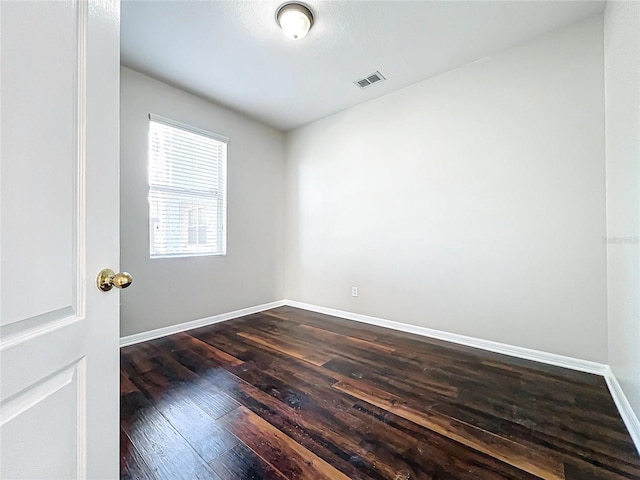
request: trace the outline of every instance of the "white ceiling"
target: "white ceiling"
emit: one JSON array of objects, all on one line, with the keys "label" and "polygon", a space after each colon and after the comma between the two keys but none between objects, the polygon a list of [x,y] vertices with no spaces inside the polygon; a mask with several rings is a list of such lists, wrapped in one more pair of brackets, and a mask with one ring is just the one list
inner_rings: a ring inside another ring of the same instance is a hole
[{"label": "white ceiling", "polygon": [[[604,1],[347,1],[305,0],[315,15],[315,24],[306,38],[296,41],[286,39],[275,22],[275,10],[285,0],[183,1],[154,1],[126,0],[122,2],[121,56],[122,64],[259,119],[282,130],[290,129],[399,89],[426,78],[487,56],[545,32],[596,14],[604,9]],[[353,81],[378,70],[388,79],[361,91]]]}]

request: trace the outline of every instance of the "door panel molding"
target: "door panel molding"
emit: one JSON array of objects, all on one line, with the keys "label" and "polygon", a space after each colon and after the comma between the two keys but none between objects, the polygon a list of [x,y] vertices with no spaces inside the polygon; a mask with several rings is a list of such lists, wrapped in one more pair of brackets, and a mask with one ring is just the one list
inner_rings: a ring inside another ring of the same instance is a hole
[{"label": "door panel molding", "polygon": [[[35,383],[0,403],[0,426],[4,426],[24,414],[28,414],[41,404],[51,398],[57,393],[66,388],[74,388],[75,406],[75,414],[76,424],[74,428],[76,432],[75,453],[74,451],[76,478],[86,478],[86,401],[87,397],[86,386],[86,356]],[[73,409],[73,405],[68,405],[69,409]]]},{"label": "door panel molding", "polygon": [[77,405],[77,422],[76,426],[77,440],[77,479],[83,479],[87,478],[87,373],[86,356],[83,356],[78,362],[76,366],[77,380],[76,379]]},{"label": "door panel molding", "polygon": [[76,138],[77,146],[76,175],[75,236],[76,242],[75,249],[76,277],[75,312],[78,317],[85,318],[86,306],[86,287],[87,283],[86,250],[86,175],[87,149],[86,143],[87,133],[87,39],[88,11],[88,1],[77,1],[77,8],[77,89]]},{"label": "door panel molding", "polygon": [[44,400],[72,382],[73,377],[77,370],[77,362],[49,376],[19,392],[1,403],[0,418],[0,425],[4,425]]},{"label": "door panel molding", "polygon": [[49,334],[55,330],[69,325],[84,319],[84,316],[78,316],[70,305],[55,311],[50,312],[34,317],[29,318],[0,327],[0,352],[33,339],[39,336]]}]

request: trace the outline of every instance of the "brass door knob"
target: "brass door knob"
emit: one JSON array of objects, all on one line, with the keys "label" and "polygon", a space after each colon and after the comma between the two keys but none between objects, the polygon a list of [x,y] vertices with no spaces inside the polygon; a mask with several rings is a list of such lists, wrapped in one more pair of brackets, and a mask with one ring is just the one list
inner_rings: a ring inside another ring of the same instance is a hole
[{"label": "brass door knob", "polygon": [[116,273],[110,269],[104,269],[98,274],[97,281],[97,286],[102,291],[110,291],[114,287],[121,289],[126,288],[132,283],[133,277],[129,273],[125,272]]}]

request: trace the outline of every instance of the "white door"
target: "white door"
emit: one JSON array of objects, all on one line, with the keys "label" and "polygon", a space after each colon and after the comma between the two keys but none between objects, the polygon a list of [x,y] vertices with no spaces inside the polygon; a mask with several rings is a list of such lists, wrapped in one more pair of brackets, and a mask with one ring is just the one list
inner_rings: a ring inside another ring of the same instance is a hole
[{"label": "white door", "polygon": [[118,478],[119,408],[118,390],[119,380],[119,290],[100,292],[94,283],[100,269],[119,266],[119,2],[106,0],[22,1],[1,1],[0,6],[0,226],[0,419],[1,479]]}]

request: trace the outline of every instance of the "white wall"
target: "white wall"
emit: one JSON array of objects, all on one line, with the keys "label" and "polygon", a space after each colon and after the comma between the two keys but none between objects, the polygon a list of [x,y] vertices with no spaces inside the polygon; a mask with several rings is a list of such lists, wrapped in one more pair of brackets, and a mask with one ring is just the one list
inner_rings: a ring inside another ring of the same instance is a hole
[{"label": "white wall", "polygon": [[[607,362],[604,133],[602,18],[595,18],[539,38],[495,56],[420,82],[410,87],[292,131],[287,137],[287,298],[310,303],[600,362]],[[359,286],[359,298],[351,298],[351,286]]]},{"label": "white wall", "polygon": [[[121,294],[121,336],[128,335],[264,303],[284,298],[284,227],[283,223],[284,199],[284,135],[277,130],[126,68],[121,69],[121,267],[135,275],[133,285]],[[193,258],[149,259],[147,148],[148,115],[151,112],[230,137],[228,156],[228,174],[227,255]]]},{"label": "white wall", "polygon": [[609,362],[630,403],[640,417],[640,249],[638,242],[640,231],[640,2],[607,2],[604,25],[605,57],[606,141],[607,187],[608,281]]}]

